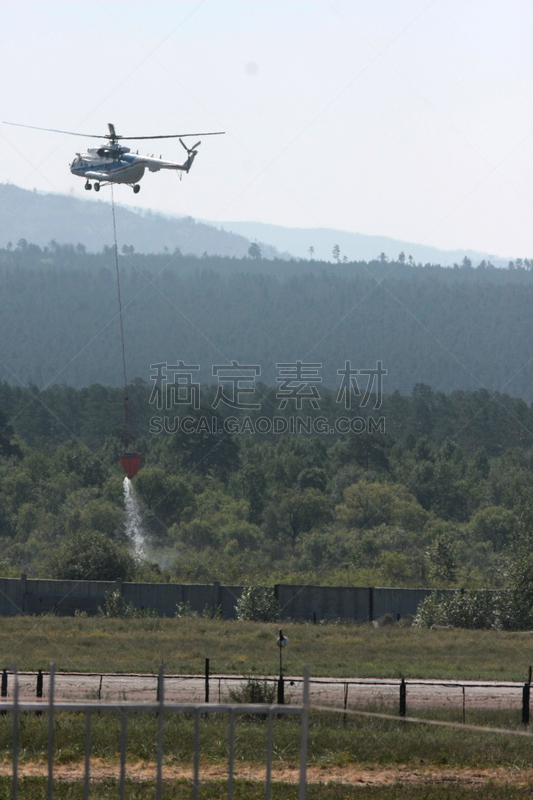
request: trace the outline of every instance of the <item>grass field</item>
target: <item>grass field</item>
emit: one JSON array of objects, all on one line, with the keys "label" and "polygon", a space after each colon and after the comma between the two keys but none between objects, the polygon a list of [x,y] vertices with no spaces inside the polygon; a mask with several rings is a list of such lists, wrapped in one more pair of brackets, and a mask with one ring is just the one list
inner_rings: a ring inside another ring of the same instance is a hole
[{"label": "grass field", "polygon": [[[380,786],[310,783],[307,797],[328,800],[359,798],[363,800],[446,800],[478,797],[507,800],[531,797],[531,788],[519,786],[521,771],[533,772],[533,742],[529,738],[369,719],[312,711],[309,732],[308,766],[320,775],[357,769],[436,774],[431,778]],[[213,673],[275,674],[279,665],[276,643],[279,625],[221,621],[199,618],[125,620],[97,618],[24,617],[0,619],[0,668],[16,663],[21,670],[45,668],[54,660],[57,670],[99,672],[155,672],[162,661],[167,673],[201,673],[207,655]],[[310,625],[289,623],[282,626],[291,643],[283,652],[286,674],[300,674],[308,662],[314,676],[525,680],[533,655],[533,634],[471,631],[436,631],[349,624]],[[163,764],[180,777],[165,783],[164,798],[190,798],[191,782],[181,776],[192,773],[193,720],[185,715],[166,715]],[[236,770],[265,768],[266,724],[262,721],[239,718],[236,730]],[[81,765],[84,751],[84,721],[82,715],[62,713],[55,720],[55,756],[57,765]],[[157,723],[155,715],[131,714],[128,723],[128,764],[153,765],[156,757]],[[20,765],[45,764],[47,741],[47,715],[23,714],[20,719]],[[94,714],[90,755],[96,762],[117,767],[120,726],[118,716]],[[217,768],[226,764],[228,723],[226,715],[201,721],[201,769]],[[274,720],[274,770],[297,768],[299,758],[299,720],[292,718]],[[0,800],[11,798],[11,785],[5,772],[11,758],[12,722],[10,714],[0,718]],[[521,729],[519,711],[468,710],[470,724]],[[38,776],[21,779],[20,800],[46,800],[46,780]],[[265,795],[261,781],[240,780],[235,784],[235,798],[254,800]],[[84,788],[78,779],[58,782],[55,796],[59,800],[81,800]],[[105,776],[91,787],[91,798],[105,800],[118,796],[117,780]],[[127,797],[134,800],[156,796],[152,779],[128,782]],[[215,800],[226,796],[226,782],[208,776],[200,795]],[[297,785],[280,780],[273,785],[274,800],[297,800]],[[459,721],[460,710],[427,710],[416,714]],[[468,785],[461,773],[484,770],[483,785]],[[493,784],[490,770],[502,771]],[[396,714],[395,708],[373,708]]]},{"label": "grass field", "polygon": [[[280,625],[192,618],[148,618],[133,620],[97,618],[28,617],[0,618],[0,668],[16,664],[20,670],[46,669],[52,660],[58,670],[97,672],[156,672],[159,664],[164,663],[166,673],[194,674],[203,672],[205,657],[210,657],[211,673],[276,674],[279,662],[276,641]],[[320,625],[289,623],[281,625],[291,643],[283,652],[285,674],[302,675],[304,663],[308,663],[313,676],[469,679],[526,680],[529,665],[533,663],[533,633],[514,633],[495,631],[435,631],[411,628],[375,628],[369,625],[343,624]]]},{"label": "grass field", "polygon": [[[460,787],[453,784],[444,786],[413,786],[397,784],[387,787],[350,786],[337,784],[309,785],[307,789],[307,800],[473,800],[482,796],[485,800],[520,800],[531,797],[531,789],[508,786],[487,786],[480,795],[479,790]],[[46,779],[32,778],[21,782],[19,790],[19,800],[48,800]],[[234,800],[263,800],[265,787],[257,783],[237,781],[234,787]],[[191,783],[183,780],[163,787],[163,800],[191,800]],[[126,795],[129,800],[146,800],[155,796],[155,784],[126,782]],[[59,783],[53,796],[60,800],[83,800],[83,787],[81,783]],[[116,781],[107,781],[91,787],[91,797],[95,800],[115,800],[118,796],[118,785]],[[201,797],[217,800],[224,800],[227,796],[226,782],[207,782],[201,786]],[[272,786],[272,800],[298,800],[298,790],[295,785],[277,783]],[[0,779],[0,800],[11,800],[11,788],[9,779]]]},{"label": "grass field", "polygon": [[[405,786],[398,784],[388,787],[349,786],[336,784],[309,785],[307,791],[308,800],[392,800],[469,800],[482,797],[486,800],[518,800],[531,797],[531,791],[525,787],[521,788],[510,786],[490,786],[483,789],[483,795],[479,794],[479,790],[459,787],[453,784],[445,786],[422,786]],[[20,784],[19,800],[47,800],[47,789],[45,779],[27,779]],[[234,800],[262,800],[264,796],[264,787],[256,783],[237,781],[234,787]],[[163,800],[191,800],[191,784],[187,781],[179,781],[163,787]],[[155,796],[155,784],[142,784],[127,782],[126,793],[128,800],[144,800]],[[97,800],[114,800],[118,795],[118,784],[114,781],[108,781],[91,789],[91,797]],[[227,796],[227,785],[223,782],[208,782],[201,786],[201,796],[213,800],[224,800]],[[81,784],[59,784],[54,795],[58,800],[82,800],[83,788]],[[272,800],[298,800],[298,790],[294,785],[279,783],[272,786]],[[11,800],[9,781],[0,779],[0,800]]]},{"label": "grass field", "polygon": [[[471,731],[348,716],[345,723],[342,714],[311,712],[308,751],[308,765],[320,769],[401,765],[416,769],[451,767],[465,769],[523,768],[533,769],[533,738]],[[192,765],[194,721],[190,716],[169,714],[165,718],[163,754],[167,767]],[[63,712],[56,716],[54,741],[55,761],[58,765],[82,762],[84,754],[84,715]],[[129,764],[154,763],[156,759],[157,719],[153,714],[131,714],[128,720],[128,760]],[[237,765],[265,765],[267,726],[264,721],[239,718],[236,725],[235,756]],[[94,714],[92,720],[91,755],[104,763],[117,764],[119,756],[120,726],[118,715]],[[227,759],[228,719],[225,714],[201,720],[201,763],[203,767],[225,764]],[[21,718],[19,738],[21,764],[46,760],[48,715],[24,714]],[[300,722],[293,718],[274,720],[274,768],[296,768],[299,764]],[[478,712],[472,723],[520,729],[519,715],[506,712]],[[12,725],[10,715],[0,718],[0,761],[7,762],[11,759]],[[448,718],[440,712],[439,717]]]}]

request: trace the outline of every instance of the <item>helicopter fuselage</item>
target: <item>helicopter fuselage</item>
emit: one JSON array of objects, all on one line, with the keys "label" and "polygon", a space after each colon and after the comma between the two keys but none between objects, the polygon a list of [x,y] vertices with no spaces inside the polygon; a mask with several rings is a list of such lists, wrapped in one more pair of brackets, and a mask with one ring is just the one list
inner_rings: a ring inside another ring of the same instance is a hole
[{"label": "helicopter fuselage", "polygon": [[[69,168],[73,174],[86,179],[85,190],[93,188],[99,192],[101,184],[126,184],[131,185],[135,194],[140,190],[139,182],[147,169],[151,172],[156,172],[162,169],[176,170],[188,173],[197,154],[197,148],[201,143],[200,139],[191,148],[186,145],[183,139],[190,136],[206,136],[221,135],[225,132],[188,133],[148,136],[125,137],[116,133],[114,124],[108,123],[109,133],[92,135],[83,133],[38,127],[4,121],[5,124],[45,131],[107,140],[107,143],[97,148],[89,148],[85,154],[77,153]],[[188,154],[184,164],[158,159],[153,156],[139,156],[138,151],[135,155],[119,141],[129,140],[139,140],[178,139]]]},{"label": "helicopter fuselage", "polygon": [[151,172],[156,172],[162,169],[180,170],[188,172],[193,162],[195,153],[188,158],[184,165],[148,156],[143,156],[131,153],[127,147],[121,146],[116,147],[107,146],[99,148],[89,148],[85,154],[77,154],[70,166],[72,174],[86,179],[86,188],[90,188],[89,181],[93,180],[97,189],[100,184],[115,183],[126,184],[135,186],[142,178],[147,169]]}]

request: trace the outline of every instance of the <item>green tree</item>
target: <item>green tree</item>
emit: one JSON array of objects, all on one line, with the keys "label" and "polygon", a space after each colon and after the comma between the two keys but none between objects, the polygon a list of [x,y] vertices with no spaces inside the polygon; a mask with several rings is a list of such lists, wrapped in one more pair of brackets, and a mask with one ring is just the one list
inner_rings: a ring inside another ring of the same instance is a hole
[{"label": "green tree", "polygon": [[427,556],[433,576],[439,580],[449,582],[455,579],[457,565],[456,558],[456,550],[455,545],[451,537],[446,533],[442,533],[436,537],[432,545],[427,552]]},{"label": "green tree", "polygon": [[346,445],[347,457],[354,462],[366,470],[372,469],[378,472],[390,472],[390,466],[386,451],[390,448],[390,441],[384,434],[368,433],[366,431],[360,434],[350,434]]},{"label": "green tree", "polygon": [[331,520],[332,512],[330,499],[316,488],[307,488],[302,491],[296,490],[289,490],[279,503],[279,515],[280,523],[293,541],[302,533],[310,531],[313,527],[317,527]]},{"label": "green tree", "polygon": [[59,446],[55,454],[54,463],[55,470],[67,474],[74,474],[80,477],[82,486],[86,487],[93,486],[101,486],[104,482],[107,476],[107,471],[101,461],[85,446],[75,441],[71,441],[61,446]]},{"label": "green tree", "polygon": [[346,489],[344,493],[344,503],[337,506],[336,511],[337,518],[349,528],[375,527],[384,523],[389,525],[393,520],[396,509],[403,509],[402,502],[415,503],[414,498],[403,486],[373,482],[360,481]]},{"label": "green tree", "polygon": [[218,549],[228,547],[232,551],[256,547],[261,539],[260,530],[248,521],[249,515],[248,503],[244,500],[236,500],[223,492],[211,488],[196,497],[194,518],[189,522],[183,523],[176,531],[177,538],[194,548],[198,550],[207,547]]},{"label": "green tree", "polygon": [[317,467],[313,467],[302,470],[298,477],[298,487],[300,490],[304,490],[308,488],[313,488],[325,493],[327,482],[327,477],[325,471]]},{"label": "green tree", "polygon": [[137,474],[134,489],[150,511],[166,526],[180,522],[181,515],[185,508],[193,504],[194,498],[188,483],[178,476],[168,474],[158,467],[145,467]]},{"label": "green tree", "polygon": [[514,511],[497,506],[490,506],[478,510],[472,517],[469,527],[476,540],[482,542],[490,542],[496,552],[500,552],[513,540],[517,527],[517,519]]},{"label": "green tree", "polygon": [[13,443],[12,440],[14,436],[14,430],[8,421],[7,415],[0,409],[0,455],[22,457],[22,452],[20,447],[17,443]]},{"label": "green tree", "polygon": [[[240,462],[239,447],[235,437],[224,433],[216,433],[211,430],[208,431],[198,427],[195,433],[187,434],[181,430],[175,435],[169,437],[168,448],[170,453],[174,453],[181,462],[182,466],[204,476],[213,475],[226,482],[231,474],[238,469]],[[202,419],[215,420],[219,431],[223,431],[223,421],[221,416],[209,407],[204,407],[197,411],[191,411],[189,416],[193,417],[200,427]]]},{"label": "green tree", "polygon": [[261,259],[262,255],[260,246],[255,242],[253,243],[252,243],[248,249],[248,256],[251,258],[257,259]]},{"label": "green tree", "polygon": [[52,576],[57,579],[74,580],[93,580],[110,581],[120,577],[125,580],[132,579],[134,572],[134,560],[125,549],[118,546],[109,539],[105,534],[94,531],[78,531],[70,537],[63,540],[57,551],[51,560],[50,569]]},{"label": "green tree", "polygon": [[255,524],[259,524],[262,519],[262,515],[266,500],[267,482],[265,471],[261,463],[247,462],[241,468],[237,474],[237,480],[240,492],[249,505],[249,521]]}]

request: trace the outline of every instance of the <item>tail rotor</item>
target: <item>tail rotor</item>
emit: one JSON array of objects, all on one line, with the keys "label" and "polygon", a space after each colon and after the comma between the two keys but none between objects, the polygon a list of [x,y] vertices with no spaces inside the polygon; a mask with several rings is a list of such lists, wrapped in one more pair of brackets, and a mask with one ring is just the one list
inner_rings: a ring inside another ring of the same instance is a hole
[{"label": "tail rotor", "polygon": [[197,154],[197,149],[201,143],[201,141],[199,141],[189,149],[181,137],[179,137],[179,141],[187,152],[188,158],[185,164],[186,172],[188,173],[193,163],[194,159]]}]

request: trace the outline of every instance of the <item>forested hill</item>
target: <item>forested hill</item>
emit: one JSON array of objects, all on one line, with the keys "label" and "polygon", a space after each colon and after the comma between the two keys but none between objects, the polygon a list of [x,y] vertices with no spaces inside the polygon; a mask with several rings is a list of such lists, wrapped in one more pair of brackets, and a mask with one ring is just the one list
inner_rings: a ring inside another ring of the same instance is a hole
[{"label": "forested hill", "polygon": [[[483,387],[533,401],[533,273],[530,261],[514,264],[512,269],[415,267],[404,263],[374,262],[336,265],[312,262],[267,262],[278,274],[262,275],[263,259],[187,258],[178,255],[142,256],[130,253],[121,258],[122,288],[128,374],[149,381],[151,364],[181,360],[201,366],[200,380],[213,383],[212,366],[236,360],[261,367],[261,381],[275,386],[278,362],[322,362],[322,384],[336,389],[340,379],[337,372],[348,359],[356,369],[371,369],[380,359],[388,372],[383,389],[409,393],[415,384],[425,383],[442,392]],[[29,244],[11,250],[0,250],[0,378],[14,384],[66,383],[80,388],[94,383],[119,386],[123,377],[113,251],[90,255],[69,246],[44,250]]]},{"label": "forested hill", "polygon": [[[338,260],[371,259],[383,252],[391,258],[405,250],[407,260],[412,252],[416,262],[451,264],[462,262],[465,256],[476,264],[484,260],[494,262],[499,268],[507,262],[503,258],[476,251],[442,250],[430,246],[379,236],[329,229],[295,229],[252,222],[224,222],[195,220],[190,216],[173,216],[116,203],[116,217],[119,245],[144,253],[159,253],[165,250],[172,252],[178,247],[181,252],[201,256],[205,253],[211,255],[245,257],[252,242],[259,244],[264,259],[308,257],[310,250],[318,260],[331,261],[334,248],[339,248]],[[0,244],[5,247],[10,241],[14,248],[21,239],[44,247],[51,242],[79,244],[93,253],[113,243],[113,227],[109,195],[106,188],[96,196],[94,192],[81,192],[85,197],[30,191],[14,185],[0,183]],[[270,264],[265,263],[262,268],[270,273]]]},{"label": "forested hill", "polygon": [[[481,451],[493,458],[521,452],[529,471],[533,449],[533,407],[522,400],[480,389],[476,391],[456,391],[448,395],[434,391],[428,386],[419,383],[408,396],[396,392],[384,395],[380,409],[356,407],[350,414],[385,419],[385,437],[377,431],[374,438],[389,449],[395,441],[411,449],[421,437],[438,450],[452,441],[466,453]],[[10,429],[31,446],[40,446],[52,452],[55,447],[76,440],[94,452],[110,441],[117,447],[124,433],[124,388],[96,384],[82,389],[56,385],[39,391],[36,386],[22,387],[0,382],[0,457],[11,453],[5,438]],[[169,437],[154,428],[151,421],[161,413],[153,402],[152,386],[136,378],[128,388],[129,402],[135,432],[140,441],[174,438],[190,459],[189,467],[202,471],[201,451],[206,446],[212,456],[206,461],[211,466],[217,458],[222,463],[228,453],[211,453],[214,442],[220,445],[220,438],[210,433],[192,437],[180,431]],[[257,411],[238,411],[220,406],[218,410],[213,409],[217,386],[202,386],[200,410],[185,412],[199,419],[206,414],[210,420],[215,416],[220,420],[236,414],[240,419],[281,416],[288,417],[293,413],[291,407],[281,413],[274,396],[277,390],[260,384],[257,388],[262,407]],[[361,449],[372,446],[370,434],[343,436],[339,431],[318,436],[277,436],[271,432],[253,436],[255,442],[279,443],[282,438],[321,439],[328,448],[336,442],[362,440]],[[302,415],[310,414],[315,419],[325,416],[330,423],[346,416],[346,410],[337,401],[337,392],[322,388],[319,410],[306,409]],[[235,432],[234,441],[244,442],[252,437]],[[183,407],[175,406],[173,413],[183,414]]]},{"label": "forested hill", "polygon": [[[113,243],[113,224],[108,194],[98,200],[80,199],[72,196],[32,192],[10,184],[0,184],[0,242],[6,246],[10,241],[13,246],[22,239],[45,247],[52,240],[60,243],[73,242],[93,251]],[[215,226],[195,221],[192,217],[174,217],[139,209],[129,208],[116,204],[116,220],[121,244],[146,252],[162,252],[165,248],[171,251],[179,247],[183,252],[199,255],[205,253],[240,257],[245,256],[251,243],[246,237],[237,233],[221,230]],[[281,255],[276,248],[262,243],[264,255],[271,258]]]}]

